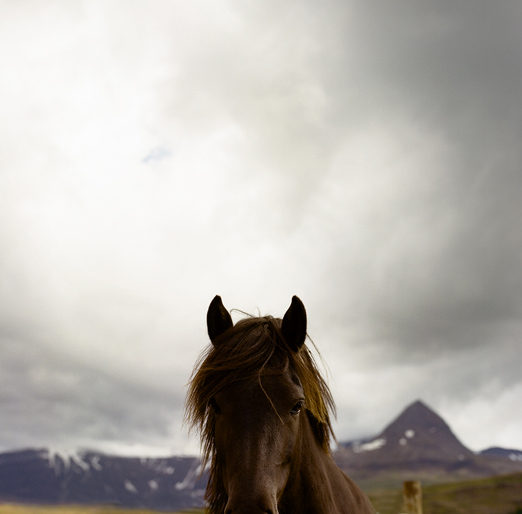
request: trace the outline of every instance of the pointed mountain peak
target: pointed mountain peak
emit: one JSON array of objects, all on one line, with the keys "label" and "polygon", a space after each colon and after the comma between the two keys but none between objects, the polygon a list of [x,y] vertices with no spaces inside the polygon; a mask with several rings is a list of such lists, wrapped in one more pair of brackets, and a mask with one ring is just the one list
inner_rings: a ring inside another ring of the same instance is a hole
[{"label": "pointed mountain peak", "polygon": [[382,435],[390,435],[396,432],[402,433],[406,430],[427,430],[433,433],[440,431],[451,431],[449,427],[443,419],[424,403],[419,399],[405,408],[398,417],[385,428]]},{"label": "pointed mountain peak", "polygon": [[404,409],[400,415],[394,420],[375,438],[350,445],[353,453],[353,462],[357,461],[362,464],[368,461],[388,466],[407,466],[414,462],[435,463],[459,463],[472,456],[472,452],[465,447],[457,438],[443,419],[424,403],[419,399]]},{"label": "pointed mountain peak", "polygon": [[[407,406],[377,437],[360,441],[353,441],[345,445],[336,457],[342,468],[366,478],[375,473],[416,473],[424,473],[428,476],[485,476],[495,474],[499,472],[506,473],[506,461],[510,464],[520,459],[515,452],[505,455],[508,450],[502,450],[504,460],[501,465],[492,463],[485,457],[478,457],[461,443],[444,420],[422,401],[418,400]],[[490,452],[497,454],[494,449]],[[511,465],[510,470],[515,468]],[[497,461],[501,458],[497,456]]]},{"label": "pointed mountain peak", "polygon": [[427,406],[422,400],[418,399],[404,409],[405,411],[408,410],[412,409],[419,410],[427,410],[431,412],[435,412]]},{"label": "pointed mountain peak", "polygon": [[439,417],[430,407],[425,404],[422,400],[418,399],[409,405],[403,410],[402,414],[410,412],[417,414],[430,414]]},{"label": "pointed mountain peak", "polygon": [[385,429],[378,437],[386,442],[388,452],[393,447],[401,451],[393,457],[399,459],[406,459],[459,460],[472,456],[472,452],[463,445],[453,433],[451,429],[445,421],[422,401],[418,400],[411,404],[393,421]]}]

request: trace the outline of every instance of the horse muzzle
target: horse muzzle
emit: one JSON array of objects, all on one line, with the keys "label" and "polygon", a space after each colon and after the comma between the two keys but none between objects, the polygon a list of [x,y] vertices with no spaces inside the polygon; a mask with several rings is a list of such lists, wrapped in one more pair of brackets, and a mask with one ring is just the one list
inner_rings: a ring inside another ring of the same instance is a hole
[{"label": "horse muzzle", "polygon": [[228,502],[225,509],[225,514],[278,514],[278,509],[276,504],[269,500],[267,501],[244,501],[231,499]]}]

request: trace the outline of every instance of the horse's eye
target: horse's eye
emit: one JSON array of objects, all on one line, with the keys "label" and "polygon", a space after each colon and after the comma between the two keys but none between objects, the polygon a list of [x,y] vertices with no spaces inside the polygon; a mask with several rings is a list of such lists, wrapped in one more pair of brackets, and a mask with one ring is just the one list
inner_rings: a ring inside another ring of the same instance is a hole
[{"label": "horse's eye", "polygon": [[299,414],[304,404],[304,402],[303,400],[299,400],[290,411],[290,414],[295,415]]},{"label": "horse's eye", "polygon": [[215,414],[220,414],[221,412],[221,411],[215,399],[213,398],[211,398],[209,402],[210,405],[213,410],[214,410]]}]

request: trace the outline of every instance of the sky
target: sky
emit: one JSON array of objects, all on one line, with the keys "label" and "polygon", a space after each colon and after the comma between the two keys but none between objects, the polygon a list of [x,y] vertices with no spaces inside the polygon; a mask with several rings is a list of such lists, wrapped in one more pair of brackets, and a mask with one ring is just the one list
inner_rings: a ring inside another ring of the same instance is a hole
[{"label": "sky", "polygon": [[0,451],[31,447],[86,448],[126,455],[197,454],[199,441],[182,426],[185,390],[195,361],[208,343],[205,321],[208,304],[218,293],[227,308],[282,317],[295,293],[307,306],[309,334],[321,353],[338,411],[335,432],[340,441],[376,435],[409,404],[420,398],[444,418],[463,443],[475,451],[494,446],[522,449],[522,124],[522,4],[516,0],[443,2],[335,0],[195,0],[188,2],[173,0],[4,0],[0,8]]}]

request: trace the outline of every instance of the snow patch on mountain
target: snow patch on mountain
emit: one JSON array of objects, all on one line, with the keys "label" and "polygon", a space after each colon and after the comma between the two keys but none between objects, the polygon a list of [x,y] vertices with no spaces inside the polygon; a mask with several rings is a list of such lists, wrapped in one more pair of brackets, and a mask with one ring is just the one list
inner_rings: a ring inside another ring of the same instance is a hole
[{"label": "snow patch on mountain", "polygon": [[139,493],[138,492],[137,488],[135,487],[133,483],[128,480],[125,480],[124,482],[124,486],[126,490],[135,494]]},{"label": "snow patch on mountain", "polygon": [[353,449],[354,453],[359,453],[373,451],[377,450],[383,447],[386,443],[386,438],[379,438],[372,441],[365,443],[358,443],[354,444]]},{"label": "snow patch on mountain", "polygon": [[43,458],[48,460],[49,466],[54,470],[56,475],[69,471],[71,467],[73,463],[84,471],[84,472],[90,469],[89,463],[84,460],[85,456],[84,452],[74,449],[74,450],[66,448],[51,447],[41,451],[41,454]]},{"label": "snow patch on mountain", "polygon": [[100,460],[100,456],[98,455],[94,455],[96,456],[91,457],[90,462],[94,470],[98,471],[102,471],[103,468],[99,462]]},{"label": "snow patch on mountain", "polygon": [[415,431],[411,429],[409,429],[404,432],[404,436],[406,436],[399,439],[399,443],[401,446],[405,446],[408,442],[408,439],[412,439],[415,435]]},{"label": "snow patch on mountain", "polygon": [[188,472],[183,481],[175,484],[175,489],[179,491],[186,489],[193,489],[196,482],[201,473],[201,465],[198,460],[194,460]]},{"label": "snow patch on mountain", "polygon": [[154,458],[150,459],[144,458],[140,458],[140,464],[149,468],[160,474],[171,475],[175,474],[175,468],[169,464],[168,460]]}]

